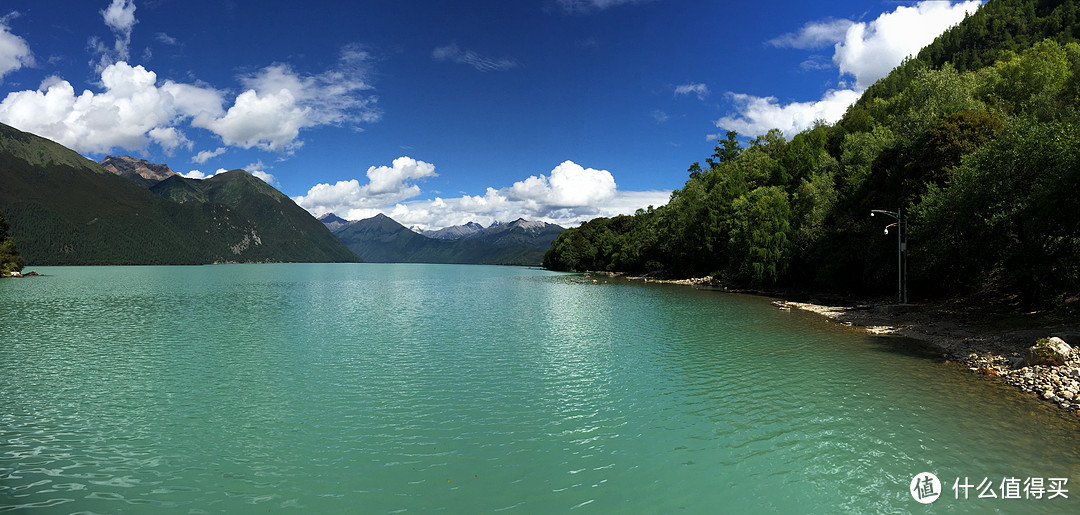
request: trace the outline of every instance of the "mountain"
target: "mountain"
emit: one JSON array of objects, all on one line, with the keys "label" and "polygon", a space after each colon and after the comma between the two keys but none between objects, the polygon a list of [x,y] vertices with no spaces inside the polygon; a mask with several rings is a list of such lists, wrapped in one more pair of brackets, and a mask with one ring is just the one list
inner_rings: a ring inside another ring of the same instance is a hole
[{"label": "mountain", "polygon": [[446,227],[438,230],[420,230],[419,233],[430,238],[444,240],[458,240],[463,239],[484,241],[505,247],[519,245],[526,245],[539,248],[547,249],[558,234],[564,229],[560,226],[540,221],[530,221],[521,218],[509,223],[496,221],[486,228],[475,222],[470,222],[464,225]]},{"label": "mountain", "polygon": [[240,170],[219,175],[200,183],[175,174],[147,189],[52,141],[0,124],[0,210],[8,222],[20,254],[32,265],[177,264],[201,264],[219,262],[312,261],[355,261],[359,260],[321,224],[285,196],[262,181]]},{"label": "mountain", "polygon": [[355,261],[355,256],[318,221],[288,197],[265,182],[243,170],[231,170],[203,180],[189,179],[176,174],[150,188],[151,192],[180,204],[193,203],[227,206],[235,213],[252,222],[251,236],[244,235],[239,245],[250,245],[247,259],[278,261],[277,256],[289,256],[288,261]]},{"label": "mountain", "polygon": [[145,160],[127,156],[109,156],[98,162],[104,169],[127,179],[141,186],[148,188],[161,181],[173,176],[178,176],[178,173],[170,169],[167,165],[151,163]]},{"label": "mountain", "polygon": [[554,240],[564,229],[563,227],[541,221],[530,221],[521,218],[509,223],[494,223],[489,227],[466,237],[465,239],[486,241],[496,245],[506,247],[520,245],[525,245],[546,250]]},{"label": "mountain", "polygon": [[482,264],[539,265],[550,242],[562,229],[558,226],[541,222],[528,222],[520,220],[506,224],[498,224],[488,228],[472,232],[468,237],[456,239],[438,239],[419,234],[382,214],[371,218],[353,222],[338,227],[333,233],[366,262],[402,262]]},{"label": "mountain", "polygon": [[317,218],[321,222],[329,229],[332,231],[352,223],[332,213],[326,213]]},{"label": "mountain", "polygon": [[469,222],[463,225],[451,226],[436,230],[418,230],[419,233],[430,238],[437,239],[454,240],[464,238],[483,230],[483,226],[475,222]]}]

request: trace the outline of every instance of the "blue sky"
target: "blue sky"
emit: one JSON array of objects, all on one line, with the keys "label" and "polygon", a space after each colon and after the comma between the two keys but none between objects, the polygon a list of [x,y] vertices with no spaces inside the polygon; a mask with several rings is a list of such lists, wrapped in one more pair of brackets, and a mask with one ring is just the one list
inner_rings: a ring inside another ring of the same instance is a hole
[{"label": "blue sky", "polygon": [[436,228],[474,220],[483,224],[526,217],[565,225],[665,203],[671,190],[685,183],[687,166],[710,155],[716,136],[732,128],[749,137],[780,127],[789,137],[819,118],[834,122],[862,91],[980,2],[806,1],[745,2],[652,0],[375,1],[113,0],[5,0],[0,12],[0,122],[53,139],[97,160],[108,154],[139,156],[199,179],[223,169],[244,168],[262,177],[316,215],[330,211],[354,220],[382,212],[409,226]]}]

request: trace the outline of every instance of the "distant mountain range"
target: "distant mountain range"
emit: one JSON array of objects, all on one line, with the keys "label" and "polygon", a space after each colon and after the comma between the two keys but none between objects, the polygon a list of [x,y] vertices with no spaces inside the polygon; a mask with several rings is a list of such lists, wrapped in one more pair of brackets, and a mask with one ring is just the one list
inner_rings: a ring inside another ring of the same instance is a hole
[{"label": "distant mountain range", "polygon": [[349,222],[331,213],[318,218],[339,238],[366,262],[402,262],[522,265],[538,266],[542,263],[543,255],[563,228],[555,224],[521,219],[507,223],[496,223],[486,228],[474,222],[433,231],[414,231],[382,214],[363,220]]},{"label": "distant mountain range", "polygon": [[29,265],[176,264],[201,264],[219,262],[354,262],[360,259],[316,219],[275,188],[239,169],[202,180],[187,179],[166,167],[130,157],[108,157],[98,164],[50,140],[0,124],[0,210],[9,221],[18,249]]}]

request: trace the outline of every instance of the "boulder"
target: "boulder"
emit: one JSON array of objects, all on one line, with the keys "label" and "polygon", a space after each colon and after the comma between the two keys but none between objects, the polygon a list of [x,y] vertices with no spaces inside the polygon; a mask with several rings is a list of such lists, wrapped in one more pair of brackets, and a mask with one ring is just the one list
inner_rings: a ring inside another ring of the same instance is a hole
[{"label": "boulder", "polygon": [[1038,340],[1035,345],[1028,348],[1025,354],[1025,364],[1029,366],[1038,365],[1063,365],[1072,352],[1072,347],[1058,337],[1052,337]]}]

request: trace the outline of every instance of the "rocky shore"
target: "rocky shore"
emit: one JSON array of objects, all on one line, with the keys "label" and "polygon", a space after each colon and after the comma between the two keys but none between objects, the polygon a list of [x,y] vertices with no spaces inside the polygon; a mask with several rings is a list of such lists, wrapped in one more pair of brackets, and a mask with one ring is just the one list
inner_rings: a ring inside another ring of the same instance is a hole
[{"label": "rocky shore", "polygon": [[[925,342],[941,352],[942,357],[974,373],[1005,382],[1080,417],[1080,323],[1073,321],[1058,321],[1039,313],[1017,314],[1000,314],[959,302],[949,302],[899,305],[882,302],[847,304],[810,299],[806,302],[775,300],[773,304],[783,310],[797,309],[819,314],[841,324],[859,329],[875,335],[905,337]],[[652,277],[626,277],[632,280],[660,283],[685,285],[777,297],[774,293],[754,291],[732,290],[713,277],[682,279],[667,279]],[[617,273],[593,272],[594,275],[621,276]]]},{"label": "rocky shore", "polygon": [[1056,323],[1034,313],[1027,315],[1004,315],[988,313],[960,306],[945,304],[902,305],[874,304],[847,306],[830,306],[817,303],[777,300],[772,303],[781,309],[798,309],[817,313],[845,325],[856,327],[876,335],[892,335],[916,339],[930,344],[941,351],[943,359],[956,362],[974,373],[996,378],[1080,416],[1080,324]]}]

